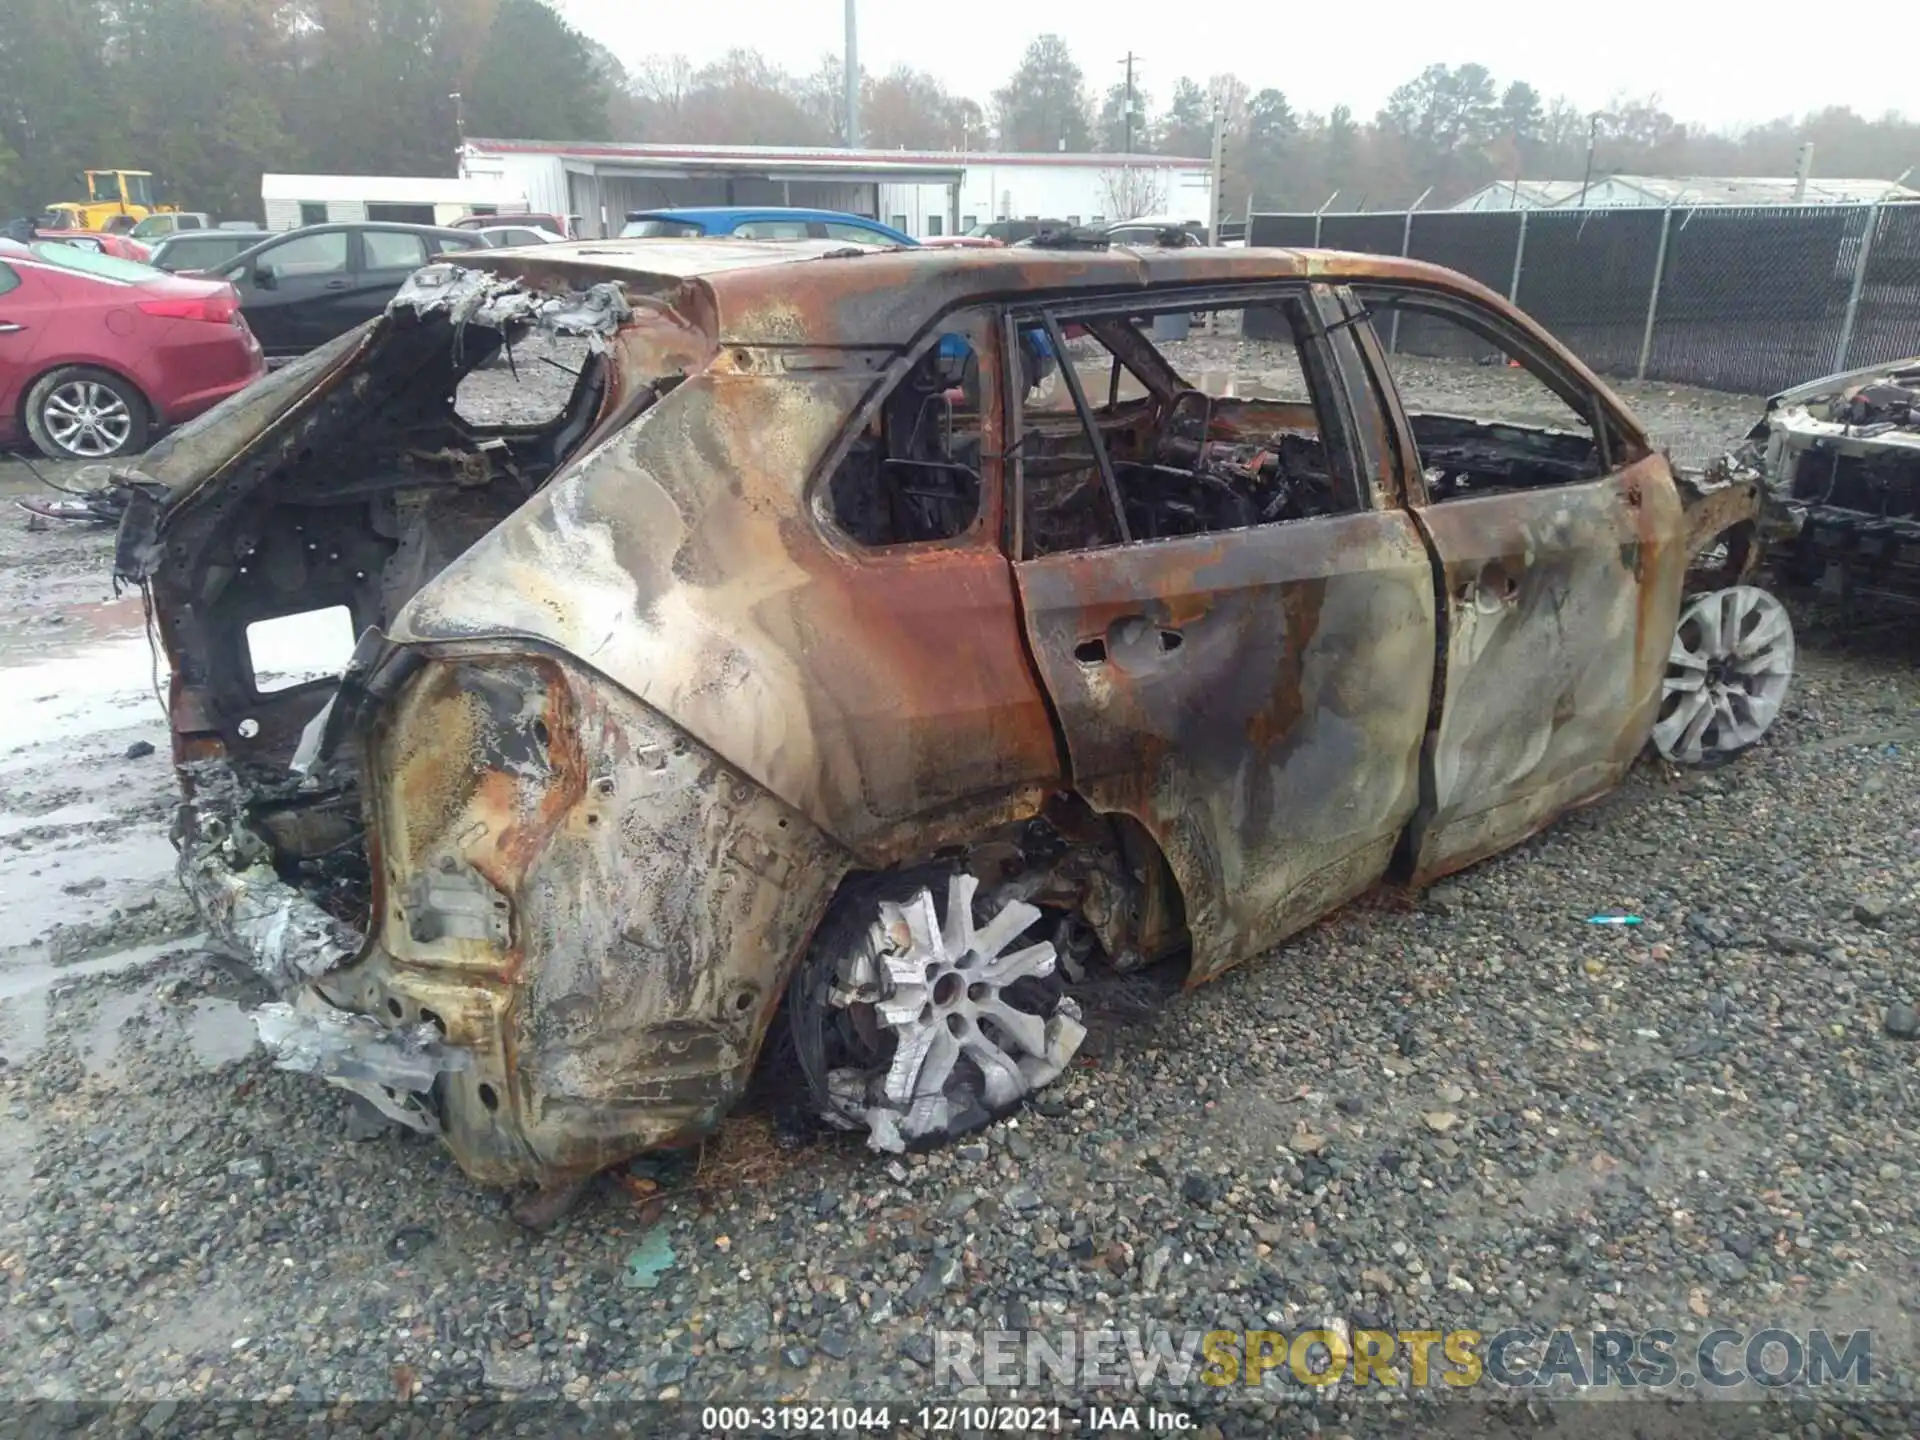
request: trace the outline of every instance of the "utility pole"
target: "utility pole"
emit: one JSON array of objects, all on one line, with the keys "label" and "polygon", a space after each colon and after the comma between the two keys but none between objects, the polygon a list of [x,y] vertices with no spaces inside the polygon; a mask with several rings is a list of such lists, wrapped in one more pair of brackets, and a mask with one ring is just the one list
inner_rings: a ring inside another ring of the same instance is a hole
[{"label": "utility pole", "polygon": [[858,149],[861,143],[859,124],[859,101],[860,73],[857,52],[857,31],[856,0],[845,0],[845,99],[846,144],[848,149]]},{"label": "utility pole", "polygon": [[1225,202],[1224,188],[1226,153],[1226,113],[1223,96],[1217,90],[1213,98],[1213,127],[1210,174],[1211,189],[1208,222],[1208,244],[1216,246],[1221,243],[1220,234]]},{"label": "utility pole", "polygon": [[1577,208],[1584,209],[1592,175],[1597,137],[1597,133],[1600,116],[1596,113],[1590,121],[1589,143],[1587,149],[1585,171]]},{"label": "utility pole", "polygon": [[1796,166],[1795,187],[1793,193],[1793,202],[1797,204],[1804,201],[1811,173],[1814,149],[1813,142],[1809,141],[1800,146]]},{"label": "utility pole", "polygon": [[463,150],[465,141],[465,130],[463,96],[460,92],[452,92],[448,97],[454,105],[456,130],[459,145]]},{"label": "utility pole", "polygon": [[1134,71],[1135,55],[1130,50],[1123,61],[1125,68],[1125,105],[1123,154],[1131,155],[1133,151],[1133,132],[1135,108]]}]

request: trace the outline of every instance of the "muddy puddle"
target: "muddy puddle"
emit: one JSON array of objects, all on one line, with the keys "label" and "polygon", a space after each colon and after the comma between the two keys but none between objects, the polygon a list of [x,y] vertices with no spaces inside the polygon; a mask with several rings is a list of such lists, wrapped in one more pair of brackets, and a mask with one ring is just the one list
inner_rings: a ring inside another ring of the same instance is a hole
[{"label": "muddy puddle", "polygon": [[[179,926],[179,897],[172,876],[175,853],[167,835],[176,794],[163,701],[168,679],[164,656],[149,642],[141,596],[131,595],[106,602],[53,605],[0,627],[0,803],[0,948],[60,942],[59,931],[87,930],[78,947],[84,952]],[[341,613],[322,612],[254,626],[247,639],[261,687],[276,688],[337,673],[355,638]],[[155,916],[151,930],[137,918],[145,912]]]},{"label": "muddy puddle", "polygon": [[0,710],[0,774],[23,749],[45,745],[62,745],[107,731],[142,725],[164,731],[163,711],[155,692],[156,671],[164,674],[144,634],[141,598],[129,595],[113,601],[68,606],[0,629],[0,691],[8,700]]},{"label": "muddy puddle", "polygon": [[[0,954],[0,1058],[17,1065],[43,1049],[57,1019],[88,1074],[112,1079],[122,1074],[138,1049],[166,1049],[176,1063],[210,1070],[245,1057],[256,1045],[256,1034],[246,1011],[259,998],[245,981],[220,979],[213,993],[178,999],[165,993],[170,977],[204,977],[212,963],[203,956],[204,935],[194,934],[130,947],[61,966],[25,947]],[[106,986],[76,989],[75,981],[110,981]],[[86,1001],[76,1007],[73,997],[84,994]]]},{"label": "muddy puddle", "polygon": [[[0,711],[0,758],[39,744],[61,744],[129,726],[151,727],[165,737],[164,700],[169,676],[164,656],[146,633],[142,596],[135,594],[100,603],[64,605],[51,612],[0,628],[0,691],[9,701]],[[247,637],[256,676],[262,689],[277,689],[339,673],[356,639],[340,607],[255,624]]]}]

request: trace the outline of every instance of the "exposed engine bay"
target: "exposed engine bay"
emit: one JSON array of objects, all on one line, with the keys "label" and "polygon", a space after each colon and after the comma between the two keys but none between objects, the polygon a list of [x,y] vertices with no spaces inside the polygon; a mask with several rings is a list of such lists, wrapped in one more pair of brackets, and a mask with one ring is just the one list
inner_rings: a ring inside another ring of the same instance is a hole
[{"label": "exposed engine bay", "polygon": [[1790,581],[1824,585],[1846,594],[1865,591],[1920,601],[1920,358],[1826,377],[1770,398],[1764,419],[1749,433],[1745,444],[1721,464],[1726,472],[1763,477],[1771,507],[1772,556]]}]

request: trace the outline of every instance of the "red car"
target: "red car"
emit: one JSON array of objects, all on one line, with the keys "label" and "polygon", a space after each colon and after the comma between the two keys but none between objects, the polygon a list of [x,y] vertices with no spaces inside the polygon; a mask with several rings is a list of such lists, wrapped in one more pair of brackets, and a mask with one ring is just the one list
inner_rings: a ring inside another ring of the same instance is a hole
[{"label": "red car", "polygon": [[29,246],[0,241],[0,443],[26,436],[44,455],[61,460],[100,460],[140,452],[156,431],[179,424],[246,386],[265,371],[264,353],[240,313],[237,292],[225,281],[178,276],[72,245],[40,240]]},{"label": "red car", "polygon": [[63,229],[36,229],[34,238],[60,242],[114,257],[143,263],[149,260],[152,249],[142,242],[123,235],[94,231]]}]

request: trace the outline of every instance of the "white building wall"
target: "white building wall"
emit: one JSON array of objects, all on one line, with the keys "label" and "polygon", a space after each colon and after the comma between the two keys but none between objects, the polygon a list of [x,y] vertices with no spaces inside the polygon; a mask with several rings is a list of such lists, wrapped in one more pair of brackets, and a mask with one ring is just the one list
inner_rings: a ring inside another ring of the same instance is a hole
[{"label": "white building wall", "polygon": [[[881,219],[919,238],[965,230],[999,219],[1052,219],[1087,225],[1119,221],[1116,192],[1128,190],[1155,201],[1138,212],[1207,221],[1211,212],[1211,176],[1208,168],[1192,166],[1139,166],[1132,182],[1122,182],[1122,167],[1106,165],[1023,164],[1000,162],[967,165],[959,189],[957,214],[952,213],[950,187],[943,185],[880,185]],[[941,223],[937,233],[930,224],[935,216]]]},{"label": "white building wall", "polygon": [[[953,155],[964,173],[956,199],[948,183],[837,183],[827,174],[785,184],[741,177],[732,182],[732,203],[743,205],[799,205],[871,213],[921,239],[1001,218],[1038,218],[1112,223],[1122,218],[1113,193],[1126,169],[1137,172],[1131,186],[1153,202],[1133,211],[1206,221],[1211,215],[1211,175],[1206,164],[1147,163],[1122,167],[1117,156],[1084,162],[1037,157],[1027,160]],[[605,208],[608,231],[616,234],[627,210],[728,203],[727,180],[711,177],[619,175],[617,162],[581,155],[571,176],[563,154],[468,151],[461,162],[464,175],[525,196],[528,210],[581,214],[585,234],[596,234],[599,210]],[[877,152],[860,152],[859,159],[882,159]],[[633,169],[641,170],[648,161],[637,157]],[[597,182],[588,172],[601,170]]]},{"label": "white building wall", "polygon": [[1123,218],[1119,201],[1127,191],[1151,201],[1136,213],[1168,214],[1204,221],[1210,216],[1211,178],[1207,167],[1160,165],[1001,163],[969,164],[961,186],[960,209],[963,230],[970,216],[978,224],[1000,219],[1057,219],[1082,224],[1113,223]]},{"label": "white building wall", "polygon": [[557,155],[510,153],[477,155],[470,152],[461,159],[461,173],[464,178],[486,183],[502,192],[524,197],[526,211],[565,214],[570,212],[566,167],[563,158]]},{"label": "white building wall", "polygon": [[519,191],[488,179],[429,177],[266,174],[261,177],[263,217],[271,231],[300,226],[302,206],[324,206],[328,223],[367,221],[369,203],[430,207],[436,223],[445,224],[484,205],[507,211],[526,208]]},{"label": "white building wall", "polygon": [[[885,184],[878,186],[879,212],[876,218],[917,238],[953,233],[949,212],[951,187],[943,184]],[[936,219],[940,222],[937,231],[930,222]]]},{"label": "white building wall", "polygon": [[331,223],[364,222],[368,217],[366,202],[345,200],[303,201],[292,199],[270,199],[264,201],[266,228],[271,231],[295,229],[307,222],[302,219],[303,204],[309,206],[318,204],[324,207],[324,221],[311,223]]}]

